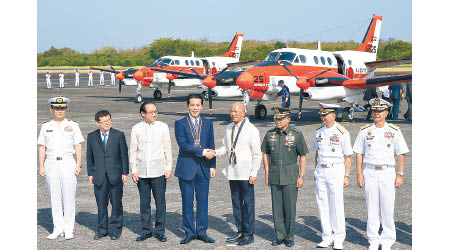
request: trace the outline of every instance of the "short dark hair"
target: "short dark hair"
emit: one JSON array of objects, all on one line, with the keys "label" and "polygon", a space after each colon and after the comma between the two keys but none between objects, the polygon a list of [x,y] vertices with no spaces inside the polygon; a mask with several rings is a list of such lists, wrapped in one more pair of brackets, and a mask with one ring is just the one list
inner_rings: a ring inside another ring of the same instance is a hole
[{"label": "short dark hair", "polygon": [[146,111],[145,107],[147,104],[151,104],[155,105],[156,108],[156,104],[150,101],[145,101],[147,102],[142,103],[140,107],[140,112],[138,113],[142,113],[142,112],[146,113],[148,111]]},{"label": "short dark hair", "polygon": [[203,99],[201,95],[196,93],[191,93],[193,94],[189,94],[187,98],[187,105],[189,105],[190,101],[190,99],[200,99],[201,101],[202,106],[203,104]]},{"label": "short dark hair", "polygon": [[109,115],[111,119],[112,117],[109,111],[105,110],[101,110],[99,111],[95,114],[95,121],[99,122],[100,121],[100,117],[105,117]]}]

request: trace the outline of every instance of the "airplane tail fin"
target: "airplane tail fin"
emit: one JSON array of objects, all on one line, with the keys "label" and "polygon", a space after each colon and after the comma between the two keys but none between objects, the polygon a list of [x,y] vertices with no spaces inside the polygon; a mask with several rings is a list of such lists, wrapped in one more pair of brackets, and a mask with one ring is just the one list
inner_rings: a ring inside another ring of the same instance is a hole
[{"label": "airplane tail fin", "polygon": [[357,50],[355,51],[358,51],[372,53],[376,56],[378,49],[378,45],[380,37],[381,26],[382,22],[382,16],[377,16],[374,14],[372,18],[371,22],[361,43]]},{"label": "airplane tail fin", "polygon": [[238,33],[236,33],[228,48],[226,53],[222,56],[225,57],[230,57],[235,58],[239,61],[240,56],[241,52],[242,43],[244,34]]}]

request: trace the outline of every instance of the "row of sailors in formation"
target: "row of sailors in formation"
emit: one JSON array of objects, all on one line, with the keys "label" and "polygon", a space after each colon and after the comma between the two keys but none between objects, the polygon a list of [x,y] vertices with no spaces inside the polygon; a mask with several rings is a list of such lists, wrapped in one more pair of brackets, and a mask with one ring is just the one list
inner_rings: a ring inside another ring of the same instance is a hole
[{"label": "row of sailors in formation", "polygon": [[[225,240],[245,246],[254,242],[255,217],[254,186],[262,158],[265,172],[265,184],[271,188],[273,216],[275,235],[272,246],[283,244],[289,247],[294,246],[294,239],[297,193],[304,183],[308,148],[302,134],[297,128],[290,126],[290,110],[285,108],[273,108],[276,127],[267,131],[261,144],[258,130],[245,116],[243,104],[238,102],[233,104],[230,109],[231,123],[227,126],[223,140],[223,147],[215,150],[213,125],[211,121],[200,116],[204,101],[199,94],[190,94],[187,100],[188,115],[175,122],[175,135],[180,150],[175,173],[179,180],[182,199],[182,222],[185,234],[180,243],[185,245],[195,238],[210,244],[216,241],[206,234],[208,206],[209,179],[215,177],[215,156],[227,155],[228,162],[223,171],[229,182],[237,234]],[[356,170],[358,186],[365,189],[368,216],[367,227],[369,250],[378,249],[380,244],[383,250],[390,249],[396,240],[394,213],[395,189],[403,185],[405,155],[409,150],[399,127],[385,121],[390,103],[382,99],[375,98],[370,101],[374,123],[361,126],[352,149],[349,132],[335,121],[338,105],[321,103],[319,113],[324,123],[316,129],[314,136],[316,197],[321,221],[322,241],[316,246],[323,249],[332,245],[334,249],[342,249],[346,234],[343,193],[343,188],[349,185],[349,176],[351,168],[351,155],[356,152]],[[94,240],[108,235],[114,240],[119,238],[122,232],[123,210],[122,203],[123,185],[128,175],[130,165],[133,181],[139,186],[142,232],[135,240],[142,241],[154,235],[161,242],[167,241],[165,234],[165,180],[171,176],[172,166],[170,139],[168,125],[157,120],[157,106],[151,102],[141,104],[140,112],[144,120],[133,126],[129,150],[123,132],[111,128],[111,114],[105,110],[97,112],[95,119],[99,128],[88,135],[86,157],[89,180],[94,187],[98,210],[98,224]],[[49,100],[55,120],[43,124],[38,141],[40,175],[45,176],[51,197],[54,230],[47,238],[54,239],[61,235],[68,239],[73,238],[76,179],[75,174],[81,173],[81,144],[84,140],[77,123],[65,120],[68,98],[56,97]],[[156,206],[155,228],[153,233],[150,211],[150,188],[153,192]],[[111,223],[113,227],[108,232],[108,198],[112,205]],[[193,207],[194,191],[197,198],[197,217],[194,224]],[[109,164],[123,166],[116,169],[107,167],[105,159],[118,160]],[[64,215],[62,211],[61,194],[64,198]],[[399,158],[396,172],[395,154]],[[57,126],[56,120],[62,121],[63,126]],[[67,149],[66,154],[60,153],[62,149]],[[76,163],[73,158],[74,151],[77,157]],[[383,231],[379,235],[380,223]]]},{"label": "row of sailors in formation", "polygon": [[[80,73],[78,69],[76,69],[75,72],[75,81],[74,86],[76,87],[80,87]],[[52,73],[48,71],[47,71],[46,75],[46,79],[47,89],[51,89],[52,88],[51,81],[51,77]],[[92,70],[88,70],[88,87],[93,87],[93,74]],[[64,88],[64,78],[65,74],[61,71],[59,74],[59,88]],[[100,86],[104,86],[104,80],[105,82],[104,76],[104,72],[102,71],[101,70],[99,84]],[[115,80],[115,73],[111,72],[110,75],[111,82],[111,86],[115,86],[116,85]]]}]

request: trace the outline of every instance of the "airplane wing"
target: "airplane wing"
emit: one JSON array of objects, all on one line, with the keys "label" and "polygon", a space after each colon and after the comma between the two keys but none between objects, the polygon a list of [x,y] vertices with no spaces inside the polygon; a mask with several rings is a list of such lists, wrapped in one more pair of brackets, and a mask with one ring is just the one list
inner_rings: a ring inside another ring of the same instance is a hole
[{"label": "airplane wing", "polygon": [[256,64],[263,61],[264,60],[255,60],[253,61],[239,62],[233,63],[229,63],[227,64],[227,68],[238,67],[242,67]]},{"label": "airplane wing", "polygon": [[400,83],[412,82],[412,74],[402,74],[400,75],[389,75],[376,77],[366,78],[356,79],[352,79],[346,80],[342,82],[342,86],[352,89],[363,89],[367,88],[374,87],[389,85]]},{"label": "airplane wing", "polygon": [[90,69],[102,71],[113,73],[118,73],[122,71],[111,70],[113,69],[109,70],[111,69],[105,69],[93,67],[91,65]]},{"label": "airplane wing", "polygon": [[207,75],[201,74],[196,71],[192,69],[191,70],[193,73],[188,72],[184,71],[180,71],[168,70],[164,69],[152,68],[153,71],[164,72],[164,73],[168,73],[176,75],[179,75],[191,78],[202,79],[204,79],[208,76]]},{"label": "airplane wing", "polygon": [[378,61],[366,62],[365,64],[369,71],[372,71],[376,69],[376,68],[380,68],[393,66],[403,64],[408,64],[412,63],[412,59],[401,59],[399,60],[388,60]]}]

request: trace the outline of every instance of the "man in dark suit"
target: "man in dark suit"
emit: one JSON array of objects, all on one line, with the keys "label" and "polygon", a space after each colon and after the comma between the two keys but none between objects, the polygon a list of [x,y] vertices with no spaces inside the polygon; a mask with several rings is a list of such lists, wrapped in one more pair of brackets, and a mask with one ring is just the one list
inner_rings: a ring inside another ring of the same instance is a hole
[{"label": "man in dark suit", "polygon": [[[176,166],[175,176],[179,178],[179,183],[182,199],[182,223],[185,235],[179,244],[186,244],[196,238],[207,243],[213,243],[216,241],[205,234],[208,226],[208,195],[210,178],[214,178],[216,165],[213,125],[211,121],[200,116],[203,106],[203,98],[198,94],[190,94],[187,99],[187,106],[189,113],[187,116],[175,122],[175,134],[179,149],[179,153]],[[194,193],[197,203],[196,220],[194,224],[194,213],[193,209]]]},{"label": "man in dark suit", "polygon": [[[129,171],[128,149],[125,136],[123,132],[111,128],[111,114],[105,110],[100,110],[95,115],[95,119],[98,129],[88,134],[87,141],[87,167],[90,184],[94,184],[94,192],[96,199],[98,211],[98,221],[97,230],[94,237],[95,241],[109,234],[112,240],[117,240],[120,236],[122,231],[123,213],[122,199],[123,193],[123,184],[127,179]],[[108,231],[108,200],[110,200],[112,207],[110,222],[112,230]]]}]

